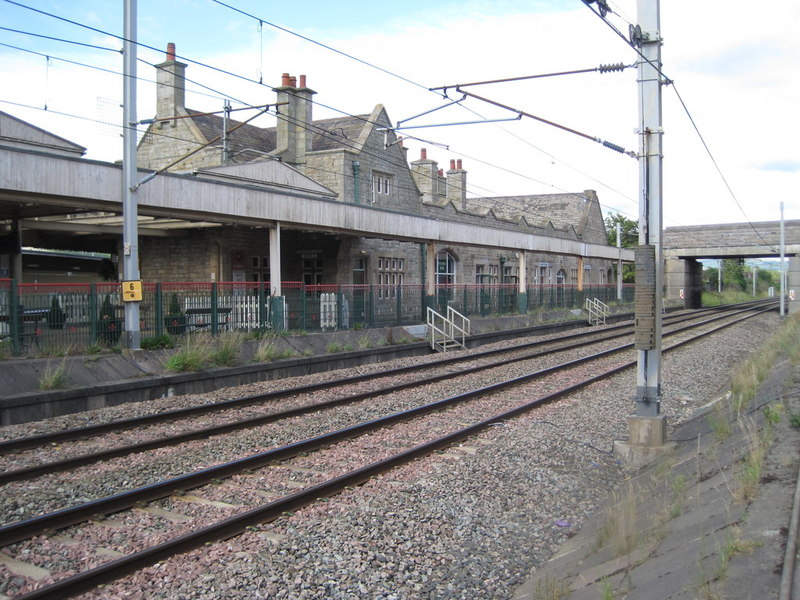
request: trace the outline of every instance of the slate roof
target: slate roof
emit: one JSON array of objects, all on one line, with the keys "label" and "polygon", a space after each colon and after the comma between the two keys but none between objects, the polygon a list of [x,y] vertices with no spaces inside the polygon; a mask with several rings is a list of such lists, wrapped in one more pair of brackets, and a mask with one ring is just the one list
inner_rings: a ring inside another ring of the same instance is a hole
[{"label": "slate roof", "polygon": [[356,144],[369,120],[370,114],[352,116],[338,117],[328,119],[314,120],[313,125],[315,132],[312,139],[312,151],[331,150],[343,148],[353,148]]},{"label": "slate roof", "polygon": [[492,210],[499,216],[506,218],[511,218],[522,215],[533,221],[552,221],[555,227],[578,224],[583,216],[585,205],[587,201],[586,197],[578,194],[555,194],[553,195],[528,195],[475,198],[468,198],[467,204],[468,209],[479,208]]},{"label": "slate roof", "polygon": [[72,154],[83,155],[88,151],[85,147],[33,125],[6,112],[0,110],[0,140],[15,145],[30,146],[35,148]]},{"label": "slate roof", "polygon": [[[316,120],[312,121],[312,151],[330,150],[355,147],[370,116],[369,114]],[[246,162],[264,157],[262,152],[269,152],[275,149],[277,144],[277,134],[276,127],[264,128],[249,124],[244,124],[229,135],[230,150],[236,162]],[[218,115],[209,115],[187,109],[188,114],[193,115],[193,120],[207,141],[221,135],[224,119]],[[229,118],[229,130],[242,123]],[[221,147],[221,140],[213,145]],[[255,149],[260,152],[247,151]]]},{"label": "slate roof", "polygon": [[[255,149],[261,152],[268,152],[276,148],[276,135],[275,128],[262,128],[255,125],[244,124],[229,135],[229,146],[233,157],[236,162],[247,162],[260,158],[264,158],[260,152],[247,152],[248,149]],[[189,114],[194,115],[192,120],[200,130],[207,142],[222,134],[224,119],[218,115],[201,114],[196,111],[186,109]],[[242,123],[238,120],[228,119],[229,130]],[[222,145],[222,141],[220,140],[213,145],[218,147]]]},{"label": "slate roof", "polygon": [[[488,197],[467,199],[467,211],[474,212],[490,210],[501,219],[513,220],[523,218],[531,225],[545,227],[550,223],[557,229],[564,229],[570,227],[574,227],[579,236],[586,238],[583,229],[587,222],[588,212],[591,205],[591,199],[584,194],[574,193],[530,195]],[[599,237],[597,232],[592,232],[592,237]]]}]

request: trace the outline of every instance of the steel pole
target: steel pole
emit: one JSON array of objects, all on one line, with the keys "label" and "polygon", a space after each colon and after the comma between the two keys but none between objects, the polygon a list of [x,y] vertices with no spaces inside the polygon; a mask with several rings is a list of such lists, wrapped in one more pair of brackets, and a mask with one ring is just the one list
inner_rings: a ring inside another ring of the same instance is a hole
[{"label": "steel pole", "polygon": [[622,270],[623,268],[621,256],[621,225],[618,221],[616,224],[616,233],[618,253],[617,278],[617,298],[618,302],[622,303],[623,297],[623,275]]},{"label": "steel pole", "polygon": [[[136,281],[140,280],[138,251],[137,204],[135,189],[137,176],[136,135],[137,112],[136,107],[136,76],[137,0],[124,0],[124,33],[123,56],[124,67],[123,86],[123,181],[122,185],[123,211],[123,281]],[[125,346],[130,349],[140,349],[139,301],[128,301],[124,303],[125,325]]]},{"label": "steel pole", "polygon": [[784,318],[785,314],[785,242],[784,219],[784,204],[782,200],[780,203],[780,316]]},{"label": "steel pole", "polygon": [[661,238],[662,226],[662,96],[660,10],[659,0],[637,0],[638,19],[641,30],[641,54],[638,71],[640,134],[639,166],[640,170],[640,226],[636,284],[637,296],[635,314],[638,327],[636,344],[637,350],[637,392],[636,415],[640,417],[657,416],[660,412],[661,370],[661,340],[663,289],[663,262]]}]

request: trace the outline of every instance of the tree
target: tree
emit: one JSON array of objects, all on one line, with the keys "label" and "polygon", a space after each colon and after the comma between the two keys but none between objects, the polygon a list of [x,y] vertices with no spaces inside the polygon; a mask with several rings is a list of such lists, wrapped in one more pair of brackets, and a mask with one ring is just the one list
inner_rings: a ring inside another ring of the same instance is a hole
[{"label": "tree", "polygon": [[106,294],[102,303],[99,315],[98,332],[98,337],[101,342],[108,346],[113,346],[118,342],[121,336],[123,325],[123,320],[116,316],[116,309],[113,305],[109,294]]},{"label": "tree", "polygon": [[780,272],[762,268],[757,269],[757,282],[759,291],[764,292],[767,288],[772,287],[778,289],[780,286]]},{"label": "tree", "polygon": [[615,246],[617,245],[616,234],[616,223],[620,224],[622,244],[621,245],[624,249],[638,245],[638,221],[631,220],[620,213],[615,213],[605,217],[604,221],[606,229],[608,244]]},{"label": "tree", "polygon": [[727,289],[731,289],[739,291],[744,291],[747,287],[747,282],[744,273],[745,266],[744,259],[722,259],[722,280],[723,286]]},{"label": "tree", "polygon": [[703,278],[704,290],[716,292],[718,288],[719,275],[719,271],[716,267],[712,267],[704,267],[703,272]]},{"label": "tree", "polygon": [[177,294],[173,293],[170,300],[169,311],[165,319],[165,324],[168,332],[173,335],[180,335],[185,332],[187,319],[185,314],[181,309],[179,300]]},{"label": "tree", "polygon": [[[616,224],[620,223],[621,243],[622,248],[629,248],[638,245],[638,221],[631,220],[620,213],[615,213],[605,217],[605,224],[608,243],[613,246],[617,246],[616,231]],[[635,265],[631,264],[623,264],[623,283],[635,283]]]},{"label": "tree", "polygon": [[66,314],[61,305],[58,296],[54,294],[51,300],[51,306],[47,314],[47,318],[48,324],[51,329],[63,329],[66,319]]}]

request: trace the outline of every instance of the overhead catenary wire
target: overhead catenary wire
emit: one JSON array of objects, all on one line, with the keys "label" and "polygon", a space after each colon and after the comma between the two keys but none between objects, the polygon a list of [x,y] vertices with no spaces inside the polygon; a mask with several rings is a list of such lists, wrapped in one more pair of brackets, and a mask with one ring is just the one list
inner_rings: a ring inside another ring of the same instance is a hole
[{"label": "overhead catenary wire", "polygon": [[[490,166],[529,180],[558,189],[565,193],[571,193],[561,188],[556,187],[551,184],[547,184],[527,175],[513,171],[504,167],[490,163],[474,157],[455,151],[454,154],[477,161]],[[502,197],[493,192],[495,195],[493,199],[498,208],[504,209],[510,212],[518,212],[521,208],[517,205],[512,203],[504,202]],[[62,114],[66,116],[70,116],[92,121],[98,122],[97,120],[84,117],[80,117],[66,113],[61,113],[52,110],[49,112],[54,112],[57,114]],[[568,227],[570,223],[563,223],[555,219],[550,219],[557,227]],[[161,137],[170,137],[174,139],[182,139],[161,132],[152,135],[157,135]],[[331,110],[337,111],[343,114],[353,117],[354,116],[329,106],[322,105]],[[13,104],[40,110],[42,108],[10,102]],[[601,203],[601,206],[610,210],[611,208]],[[92,65],[85,65],[81,63],[77,63],[83,66],[92,67]],[[624,212],[615,207],[613,210],[620,212]],[[365,123],[370,121],[367,118],[362,119]],[[323,131],[317,131],[317,133],[323,134]],[[487,191],[491,191],[484,188],[478,188]],[[108,124],[111,125],[120,126],[116,124]],[[193,141],[191,140],[182,140],[185,141]],[[362,117],[354,117],[358,119]],[[175,158],[180,158],[176,156]]]},{"label": "overhead catenary wire", "polygon": [[[517,176],[526,178],[543,185],[549,185],[544,182],[518,172],[515,172],[504,167],[490,163],[473,157],[468,157],[474,160],[477,160],[489,166],[500,169],[513,174]],[[76,65],[88,68],[96,69],[116,75],[123,75],[116,71],[105,69],[76,61],[70,61],[67,59],[56,59],[66,61]],[[21,51],[28,52],[38,55],[42,55],[40,53],[15,46],[10,46],[13,48]],[[351,117],[358,118],[345,112],[326,105],[321,105],[327,108],[336,111]],[[212,112],[200,113],[195,113],[186,116],[191,117],[200,116],[204,114],[213,114],[217,111],[210,111]],[[239,109],[234,110],[242,110],[252,108],[258,108],[264,105],[254,106],[249,106],[249,105]],[[189,79],[186,80],[209,89],[213,89]],[[313,131],[319,134],[323,134],[323,131],[317,128],[313,128]],[[156,65],[140,59],[140,61],[152,67]],[[146,119],[140,122],[144,124],[154,121],[151,119]],[[172,158],[179,159],[173,164],[179,164],[181,158],[176,156]],[[109,51],[114,51],[113,49],[107,48],[100,48]],[[139,79],[152,82],[153,81],[139,77]],[[158,136],[164,136],[165,134],[159,132]],[[221,95],[223,94],[216,90],[212,90]],[[364,119],[364,123],[369,122],[368,119]],[[38,108],[27,105],[28,108]],[[65,113],[61,113],[67,116],[72,116]],[[58,41],[63,41],[60,37]],[[170,120],[174,120],[174,117],[169,119]],[[304,125],[302,122],[297,123]],[[561,190],[565,192],[567,190]]]},{"label": "overhead catenary wire", "polygon": [[626,65],[620,61],[620,63],[601,65],[597,67],[574,70],[522,76],[465,83],[461,83],[428,88],[432,91],[442,90],[445,94],[448,89],[502,83],[516,82],[521,81],[559,76],[592,73],[605,73],[622,71],[627,68],[632,68],[637,65]]},{"label": "overhead catenary wire", "polygon": [[[596,11],[591,5],[595,0],[581,0],[585,5],[618,36],[639,55],[640,59],[646,62],[664,79],[664,83],[672,87],[682,107],[719,175],[730,195],[751,228],[766,247],[775,250],[773,246],[767,243],[750,219],[732,189],[717,162],[689,109],[678,91],[674,81],[663,72],[661,65],[657,65],[644,56],[633,39],[626,38],[615,26],[606,19],[606,14],[602,14],[602,11]],[[637,27],[629,23],[632,37]],[[606,12],[612,12],[607,4],[603,3]]]},{"label": "overhead catenary wire", "polygon": [[[185,59],[188,62],[192,62],[193,64],[197,64],[201,66],[205,66],[216,70],[220,72],[244,79],[244,80],[252,82],[261,85],[264,83],[254,80],[250,79],[223,69],[219,69],[205,64],[201,62],[197,61],[190,60],[183,57],[180,57]],[[79,26],[84,27],[84,25],[80,23],[66,19],[61,18],[61,19],[71,23]],[[308,40],[313,43],[316,43],[324,47],[329,47],[319,43],[309,38],[305,38],[305,36],[298,36]],[[114,35],[107,32],[104,32],[95,28],[87,27],[89,29],[103,33],[109,35]],[[376,67],[383,71],[393,75],[393,76],[397,76],[397,75],[387,70]],[[339,52],[341,54],[350,58],[356,58],[345,53]],[[9,2],[18,6],[25,6],[17,2],[13,2]],[[224,3],[219,2],[217,3],[223,6],[229,6]],[[532,178],[528,178],[539,183],[543,183],[543,182],[536,180]],[[151,49],[156,50],[156,49],[149,46],[143,45],[143,46]],[[482,162],[491,166],[491,163],[484,161]],[[424,87],[415,82],[411,82],[422,87]],[[41,12],[49,15],[49,13],[45,13],[37,10],[37,12]],[[123,39],[119,36],[114,36],[120,39]],[[496,164],[492,166],[498,167]],[[31,10],[36,10],[35,8]],[[60,18],[59,16],[55,18]],[[369,66],[374,66],[373,64]],[[401,77],[400,77],[402,79],[406,79]],[[6,0],[7,2],[10,0]],[[29,7],[24,7],[27,8]],[[289,32],[292,33],[294,32]],[[331,49],[334,50],[336,49]]]},{"label": "overhead catenary wire", "polygon": [[[496,195],[490,198],[497,204],[498,208],[504,208],[510,212],[519,212],[519,205],[509,202],[504,202],[502,196]],[[187,142],[193,142],[198,143],[193,139],[188,139],[158,131],[151,130],[150,135],[172,139]],[[315,128],[314,132],[341,142],[342,138],[333,135],[322,128]],[[563,228],[568,227],[573,224],[570,222],[563,222],[551,216],[549,219],[556,227]],[[325,169],[317,168],[317,171],[323,172],[347,178],[353,178],[346,173],[343,174],[337,171],[330,171]],[[629,217],[634,217],[615,207],[610,207],[602,203],[601,206],[607,210],[619,213]],[[39,107],[1,100],[2,102],[14,105],[37,110],[43,110]],[[97,120],[61,112],[51,111],[65,116],[96,122]],[[521,177],[537,181],[529,176],[520,173],[516,173],[505,168],[487,163],[488,165],[503,169]],[[480,159],[454,151],[455,155],[481,162],[485,162]],[[416,190],[416,188],[397,188],[401,191],[411,192]],[[169,160],[179,158],[183,160],[186,155],[168,157],[164,157]],[[704,245],[707,241],[696,238],[692,238],[697,240],[700,246]],[[605,233],[599,230],[587,229],[586,232]],[[564,193],[568,194],[573,193],[566,190],[560,190]],[[240,123],[234,122],[231,123],[235,127]],[[122,127],[118,124],[114,124],[104,123],[115,126]],[[366,123],[370,121],[367,119],[362,120]],[[174,162],[179,165],[180,160]],[[381,157],[376,154],[372,157]],[[298,122],[298,124],[304,124],[304,122]],[[204,147],[211,147],[207,145]]]},{"label": "overhead catenary wire", "polygon": [[[96,28],[64,17],[23,4],[14,0],[2,0],[2,1],[70,24],[112,37],[121,41],[130,41],[140,47],[160,53],[164,50],[143,43],[138,41],[126,40],[123,36]],[[196,65],[236,78],[258,85],[263,85],[256,80],[240,74],[180,55],[176,55],[176,57]]]},{"label": "overhead catenary wire", "polygon": [[[436,92],[436,88],[429,88],[408,78],[368,62],[364,60],[303,35],[297,33],[287,28],[282,27],[269,22],[255,15],[248,13],[219,0],[213,0],[214,2],[231,10],[255,20],[261,25],[266,24],[294,36],[371,67],[391,76],[411,84],[419,88],[425,89]],[[618,64],[602,65],[589,70],[593,71],[606,72],[611,72],[624,69],[629,67],[621,63]],[[604,146],[609,148],[618,152],[623,149],[620,145],[605,142]],[[462,107],[467,110],[486,121],[486,117],[467,107]],[[446,98],[446,92],[439,95]],[[613,191],[613,187],[605,185],[610,189]],[[515,138],[522,139],[518,136],[514,135]],[[595,178],[591,178],[598,182],[600,181]],[[535,148],[531,143],[530,145]]]},{"label": "overhead catenary wire", "polygon": [[84,47],[94,49],[113,52],[121,54],[123,49],[116,49],[78,41],[35,33],[7,27],[0,26],[0,30],[37,38]]},{"label": "overhead catenary wire", "polygon": [[281,26],[249,13],[220,0],[212,0],[212,2],[257,21],[313,44],[357,62],[388,75],[425,90],[430,90],[427,87],[406,77],[345,52]]},{"label": "overhead catenary wire", "polygon": [[[307,37],[296,33],[238,9],[218,0],[213,0],[218,4],[249,17],[263,24],[267,24],[315,44],[371,67],[421,88],[429,91],[427,87],[419,83],[380,67]],[[123,37],[106,31],[79,23],[73,20],[28,6],[14,0],[3,0],[8,3],[93,31],[114,37],[124,41]],[[262,85],[262,83],[241,75],[181,56],[177,57],[195,64],[251,82]],[[148,45],[136,42],[141,47],[156,51],[161,51]],[[619,151],[620,147],[614,144],[604,144],[608,147]],[[485,120],[486,118],[469,109],[473,113]]]},{"label": "overhead catenary wire", "polygon": [[[573,193],[551,184],[546,184],[530,176],[514,171],[502,166],[493,164],[478,158],[453,150],[453,153],[459,156],[473,160],[518,176],[545,185],[550,185],[550,187],[554,187],[564,193]],[[497,207],[512,212],[519,212],[520,208],[519,205],[509,202],[504,201],[504,197],[499,195],[494,191],[495,196],[491,198]],[[317,127],[307,127],[304,122],[298,121],[296,124],[303,126],[316,133],[330,138],[342,142],[341,138],[330,133],[323,128]],[[360,119],[365,123],[373,123],[367,118],[353,115],[326,105],[322,105],[326,108],[354,118]],[[151,131],[150,134],[155,136],[175,139],[183,141],[196,141],[177,137],[163,132],[159,132]],[[554,225],[561,228],[568,227],[572,223],[562,222],[554,218],[550,218]],[[603,208],[626,214],[617,207],[610,207],[602,203],[600,204]],[[76,117],[86,120],[95,121],[94,119],[89,119],[85,117],[80,117],[66,113],[57,113],[67,116]],[[40,108],[28,105],[22,105],[18,103],[8,102],[11,104],[41,110]],[[373,158],[385,158],[374,153]],[[403,166],[398,163],[392,166],[398,167]],[[173,159],[182,158],[174,155]],[[350,147],[355,148],[351,143]],[[174,163],[179,164],[180,160]],[[345,173],[344,177],[349,177]],[[405,191],[410,192],[410,188]],[[595,232],[600,234],[600,231]],[[117,124],[110,124],[117,126]],[[164,157],[169,159],[171,157]]]},{"label": "overhead catenary wire", "polygon": [[[41,57],[46,59],[65,63],[122,77],[124,74],[120,71],[52,55],[6,43],[0,41],[0,46]],[[193,93],[221,100],[224,98],[228,98],[245,106],[249,106],[246,102],[232,97],[210,87],[188,78],[185,81],[214,93],[210,94],[194,90]],[[140,76],[136,76],[137,81],[153,84],[158,83],[154,80]],[[156,66],[152,63],[147,61],[139,57],[137,61],[143,64],[152,67]],[[99,48],[101,49],[116,52],[116,50],[107,48]]]},{"label": "overhead catenary wire", "polygon": [[636,158],[636,154],[631,152],[626,152],[622,146],[582,132],[529,113],[520,109],[514,108],[494,100],[486,98],[460,88],[455,88],[458,92],[487,103],[522,115],[573,134],[598,143],[614,151],[631,156]]}]

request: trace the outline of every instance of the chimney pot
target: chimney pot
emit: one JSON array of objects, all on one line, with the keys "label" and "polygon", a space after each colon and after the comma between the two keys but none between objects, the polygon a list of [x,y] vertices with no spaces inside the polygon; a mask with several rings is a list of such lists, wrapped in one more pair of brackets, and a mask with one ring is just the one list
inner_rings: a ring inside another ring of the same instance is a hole
[{"label": "chimney pot", "polygon": [[282,75],[282,79],[281,86],[284,87],[288,87],[290,84],[290,77],[289,73],[283,73]]},{"label": "chimney pot", "polygon": [[300,75],[299,78],[300,85],[298,86],[301,88],[305,88],[307,87],[306,82],[306,75]]},{"label": "chimney pot", "polygon": [[439,176],[443,176],[443,169],[438,169],[438,174]]},{"label": "chimney pot", "polygon": [[450,170],[455,170],[456,166],[456,162],[455,159],[451,159],[450,162]]},{"label": "chimney pot", "polygon": [[291,76],[289,79],[289,83],[290,87],[295,88],[297,87],[297,80],[295,76]]},{"label": "chimney pot", "polygon": [[462,159],[457,159],[456,166],[457,169],[460,170],[462,169]]},{"label": "chimney pot", "polygon": [[422,148],[421,151],[420,156],[420,160],[426,160],[427,158],[427,152],[426,148]]},{"label": "chimney pot", "polygon": [[167,45],[166,57],[166,61],[175,61],[175,44],[171,42]]}]

